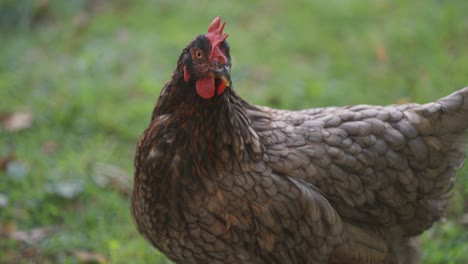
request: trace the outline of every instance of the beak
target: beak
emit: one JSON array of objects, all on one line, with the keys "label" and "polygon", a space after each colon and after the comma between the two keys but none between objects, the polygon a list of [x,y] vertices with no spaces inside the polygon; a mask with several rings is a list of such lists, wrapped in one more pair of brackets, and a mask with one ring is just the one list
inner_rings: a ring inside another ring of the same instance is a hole
[{"label": "beak", "polygon": [[230,74],[230,66],[226,65],[224,65],[224,66],[218,69],[212,69],[211,71],[214,73],[215,77],[220,78],[226,85],[226,87],[229,87],[231,83]]}]

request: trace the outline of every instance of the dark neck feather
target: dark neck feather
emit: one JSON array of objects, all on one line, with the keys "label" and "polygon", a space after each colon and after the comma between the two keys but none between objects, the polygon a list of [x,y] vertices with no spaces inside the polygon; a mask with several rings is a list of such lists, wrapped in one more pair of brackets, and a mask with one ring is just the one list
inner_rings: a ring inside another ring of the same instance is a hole
[{"label": "dark neck feather", "polygon": [[[140,140],[135,161],[135,189],[133,198],[140,207],[135,210],[134,215],[146,210],[156,210],[161,217],[159,222],[163,223],[167,221],[166,213],[170,213],[172,221],[179,216],[176,210],[167,211],[167,208],[176,208],[180,205],[179,201],[186,201],[192,204],[202,204],[204,195],[216,191],[217,179],[248,171],[253,163],[262,157],[263,147],[257,134],[251,126],[251,121],[248,110],[255,107],[249,105],[236,95],[231,88],[226,89],[224,93],[209,100],[202,99],[196,94],[195,89],[184,83],[183,77],[176,73],[171,81],[164,88],[153,112],[152,122]],[[160,204],[160,207],[145,207],[146,203]]]},{"label": "dark neck feather", "polygon": [[203,170],[209,170],[221,166],[226,166],[226,163],[237,163],[239,169],[244,169],[249,164],[241,164],[245,161],[254,161],[260,157],[261,145],[257,134],[251,127],[251,121],[247,111],[251,106],[236,95],[232,88],[227,88],[222,95],[206,100],[197,95],[193,83],[184,83],[182,72],[175,72],[172,79],[164,88],[153,112],[153,118],[162,115],[170,115],[170,125],[177,133],[178,140],[177,145],[186,147],[187,152],[191,153],[195,163],[199,162],[207,167]]}]

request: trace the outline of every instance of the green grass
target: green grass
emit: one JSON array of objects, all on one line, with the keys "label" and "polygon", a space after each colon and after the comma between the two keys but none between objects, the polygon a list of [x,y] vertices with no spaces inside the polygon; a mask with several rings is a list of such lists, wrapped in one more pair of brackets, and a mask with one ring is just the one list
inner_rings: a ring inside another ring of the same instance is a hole
[{"label": "green grass", "polygon": [[[86,1],[23,1],[5,0],[0,5],[0,112],[30,111],[34,114],[31,128],[15,133],[0,132],[0,158],[13,151],[18,162],[8,171],[0,171],[0,193],[8,198],[8,205],[0,210],[0,230],[26,230],[41,227],[56,227],[55,233],[32,245],[5,238],[0,238],[0,262],[52,262],[79,263],[74,250],[94,252],[104,256],[112,263],[166,263],[164,257],[149,246],[137,233],[129,213],[129,199],[115,188],[98,186],[94,180],[96,162],[114,164],[131,175],[136,141],[148,124],[152,108],[161,88],[169,78],[182,48],[198,34],[203,33],[215,15],[222,15],[227,24],[234,65],[232,71],[235,88],[242,97],[253,103],[293,109],[330,105],[366,104],[388,104],[407,101],[428,102],[468,85],[468,1],[392,1],[388,0],[370,1],[349,0],[317,1],[195,1],[189,4],[184,1]],[[468,211],[468,169],[460,171],[446,223],[437,225],[423,235],[423,263],[468,263],[468,230],[459,223],[460,216]],[[57,183],[76,187],[77,195],[68,199],[57,193]],[[44,146],[56,144],[56,151],[45,151]]]}]

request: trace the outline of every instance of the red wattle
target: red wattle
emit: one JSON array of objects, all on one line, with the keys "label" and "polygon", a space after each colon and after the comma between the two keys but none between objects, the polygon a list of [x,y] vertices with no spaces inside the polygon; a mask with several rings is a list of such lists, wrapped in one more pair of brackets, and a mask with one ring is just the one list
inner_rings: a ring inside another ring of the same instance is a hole
[{"label": "red wattle", "polygon": [[217,90],[217,94],[220,95],[223,93],[226,88],[226,83],[224,82],[222,82],[218,85]]},{"label": "red wattle", "polygon": [[215,93],[215,81],[213,77],[208,77],[200,79],[196,83],[196,90],[197,92],[202,98],[207,99],[214,97]]}]

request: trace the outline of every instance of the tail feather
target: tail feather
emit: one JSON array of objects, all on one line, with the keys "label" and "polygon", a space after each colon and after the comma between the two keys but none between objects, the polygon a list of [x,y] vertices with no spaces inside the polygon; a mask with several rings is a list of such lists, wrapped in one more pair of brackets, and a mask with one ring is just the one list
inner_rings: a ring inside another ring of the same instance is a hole
[{"label": "tail feather", "polygon": [[468,128],[468,87],[464,88],[434,102],[422,105],[413,110],[418,114],[426,118],[420,125],[422,125],[420,131],[428,134],[437,135],[455,133],[465,133]]},{"label": "tail feather", "polygon": [[427,151],[430,162],[429,167],[424,170],[417,173],[420,184],[430,186],[416,210],[413,218],[403,224],[403,228],[407,235],[416,235],[428,228],[436,221],[444,215],[447,204],[451,197],[450,191],[454,184],[457,169],[463,165],[466,156],[468,139],[467,135],[468,125],[468,86],[434,102],[429,103],[422,105],[417,105],[405,112],[406,116],[417,129],[421,137],[427,145]]}]

